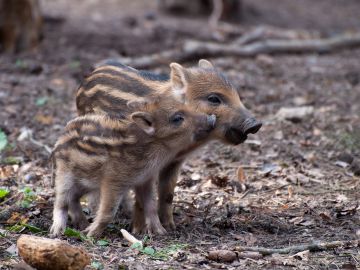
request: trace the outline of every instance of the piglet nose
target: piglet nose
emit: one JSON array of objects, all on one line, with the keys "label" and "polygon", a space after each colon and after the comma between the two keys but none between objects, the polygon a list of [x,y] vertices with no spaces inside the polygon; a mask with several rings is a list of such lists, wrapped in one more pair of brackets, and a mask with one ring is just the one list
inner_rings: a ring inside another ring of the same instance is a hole
[{"label": "piglet nose", "polygon": [[207,122],[210,127],[211,125],[211,128],[215,128],[216,121],[216,117],[213,113],[212,115],[208,115],[207,118]]},{"label": "piglet nose", "polygon": [[252,134],[253,134],[257,133],[262,126],[262,123],[258,121],[254,118],[249,118],[245,121],[244,126],[244,134],[247,135],[251,133]]}]

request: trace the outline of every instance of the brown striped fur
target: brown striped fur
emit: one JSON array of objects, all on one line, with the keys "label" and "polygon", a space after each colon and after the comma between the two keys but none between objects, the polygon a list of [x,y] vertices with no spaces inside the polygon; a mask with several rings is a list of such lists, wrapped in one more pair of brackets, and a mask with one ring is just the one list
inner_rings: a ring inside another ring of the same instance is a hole
[{"label": "brown striped fur", "polygon": [[[100,193],[100,204],[94,222],[85,229],[89,236],[99,236],[105,227],[111,220],[116,211],[121,198],[127,190],[134,188],[137,196],[144,204],[146,230],[151,233],[164,233],[165,231],[159,220],[153,189],[154,180],[162,167],[175,157],[177,153],[195,144],[199,136],[205,136],[210,132],[212,125],[207,115],[190,111],[185,105],[171,98],[165,96],[150,102],[142,100],[133,102],[128,105],[137,111],[133,113],[126,119],[120,119],[104,114],[90,114],[78,117],[67,124],[64,135],[59,138],[53,151],[53,158],[55,159],[56,171],[55,185],[56,195],[51,233],[55,235],[61,234],[65,228],[68,212],[74,225],[83,229],[88,225],[86,218],[82,212],[79,199],[84,195],[91,193]],[[181,121],[174,121],[180,117]]]}]

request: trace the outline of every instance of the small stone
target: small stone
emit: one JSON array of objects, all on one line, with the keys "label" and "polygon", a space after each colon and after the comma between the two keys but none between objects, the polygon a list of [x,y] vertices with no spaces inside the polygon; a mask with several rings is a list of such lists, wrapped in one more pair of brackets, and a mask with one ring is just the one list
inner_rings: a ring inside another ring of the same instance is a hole
[{"label": "small stone", "polygon": [[136,27],[138,24],[138,22],[136,18],[134,17],[132,17],[128,16],[130,17],[125,17],[123,20],[123,24],[124,22],[125,26],[132,28]]},{"label": "small stone", "polygon": [[144,16],[146,20],[147,20],[151,21],[156,20],[157,16],[155,15],[157,14],[151,11],[150,12],[146,12]]},{"label": "small stone", "polygon": [[17,256],[18,254],[18,252],[16,244],[12,244],[12,245],[5,250],[5,251],[13,256]]},{"label": "small stone", "polygon": [[42,73],[43,69],[43,67],[41,65],[37,64],[31,64],[30,66],[29,64],[28,70],[30,74],[38,75]]},{"label": "small stone", "polygon": [[200,180],[201,177],[200,174],[196,173],[193,173],[191,176],[191,180],[196,181]]},{"label": "small stone", "polygon": [[309,102],[308,98],[306,97],[300,96],[298,96],[294,98],[293,101],[294,105],[299,106],[303,106],[308,104]]},{"label": "small stone", "polygon": [[273,137],[274,137],[274,139],[278,140],[282,140],[284,137],[283,132],[281,130],[277,130],[279,131],[276,131]]},{"label": "small stone", "polygon": [[335,165],[342,168],[345,168],[349,166],[349,164],[345,162],[339,160],[335,162]]},{"label": "small stone", "polygon": [[275,118],[279,120],[286,120],[290,121],[294,123],[298,123],[308,116],[312,115],[314,111],[314,107],[312,106],[300,106],[302,107],[286,108],[282,108],[276,113]]},{"label": "small stone", "polygon": [[338,160],[344,162],[348,164],[351,164],[353,162],[354,158],[352,155],[346,152],[343,153],[338,156]]},{"label": "small stone", "polygon": [[38,176],[34,173],[30,172],[31,173],[28,173],[24,175],[24,179],[25,183],[33,183],[37,181],[38,180]]}]

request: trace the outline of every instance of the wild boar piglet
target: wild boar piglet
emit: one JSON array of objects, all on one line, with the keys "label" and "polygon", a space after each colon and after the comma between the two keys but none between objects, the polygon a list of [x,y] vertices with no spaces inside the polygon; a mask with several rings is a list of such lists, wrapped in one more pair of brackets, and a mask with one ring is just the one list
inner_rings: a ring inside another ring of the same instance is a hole
[{"label": "wild boar piglet", "polygon": [[[149,71],[138,70],[122,64],[115,60],[111,60],[94,70],[82,83],[77,92],[76,103],[79,115],[94,113],[104,113],[126,119],[133,111],[126,105],[128,101],[141,97],[146,98],[168,94],[184,96],[187,106],[210,115],[216,115],[216,126],[211,133],[205,140],[199,141],[197,145],[179,154],[160,171],[158,188],[159,202],[159,216],[163,226],[168,229],[175,229],[172,201],[175,195],[174,191],[182,163],[187,159],[189,155],[201,146],[214,139],[219,140],[227,144],[237,145],[243,143],[247,138],[249,134],[257,133],[262,125],[244,105],[240,98],[239,92],[228,77],[221,70],[205,59],[201,59],[195,67],[185,67],[177,63],[170,63],[170,74],[160,74]],[[143,207],[137,197],[133,213],[133,231],[141,231],[145,227],[143,213]],[[92,194],[88,197],[94,211],[97,207],[98,195]]]},{"label": "wild boar piglet", "polygon": [[[130,189],[134,189],[136,195],[144,207],[144,214],[147,233],[160,233],[166,232],[159,220],[154,192],[154,181],[160,170],[180,152],[190,148],[200,140],[204,139],[215,126],[215,116],[192,111],[182,103],[168,96],[162,96],[148,100],[140,99],[133,101],[128,104],[134,112],[126,119],[116,118],[106,114],[90,114],[76,118],[67,124],[65,134],[58,139],[53,152],[53,156],[56,167],[55,186],[56,196],[54,206],[51,234],[57,236],[65,230],[68,214],[70,215],[73,225],[85,230],[88,236],[99,236],[107,225],[112,219],[124,194]],[[87,194],[100,192],[100,200],[98,209],[93,223],[89,225],[80,205],[80,198]]]}]

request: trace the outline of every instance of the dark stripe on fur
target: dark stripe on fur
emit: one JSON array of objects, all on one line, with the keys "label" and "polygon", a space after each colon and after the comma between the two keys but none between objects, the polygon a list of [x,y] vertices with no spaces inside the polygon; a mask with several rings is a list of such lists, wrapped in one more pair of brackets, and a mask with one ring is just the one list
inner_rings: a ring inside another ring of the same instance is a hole
[{"label": "dark stripe on fur", "polygon": [[[117,66],[117,67],[124,68],[124,70],[132,72],[138,75],[144,79],[146,80],[157,81],[161,82],[168,81],[170,78],[168,74],[160,73],[156,73],[144,70],[135,70],[131,69],[126,66],[122,67],[121,66]],[[106,69],[105,67],[99,70],[95,70],[92,74],[100,74],[102,73],[111,75],[116,76],[122,76],[123,73],[119,70],[115,70],[110,68]]]},{"label": "dark stripe on fur", "polygon": [[[128,111],[127,102],[129,101],[122,99],[118,98],[107,94],[106,92],[98,91],[93,96],[88,96],[83,92],[79,94],[76,98],[76,102],[80,115],[84,115],[85,114],[94,112],[93,110],[94,106],[99,108],[110,115],[110,116],[119,119],[125,119]],[[89,109],[89,106],[86,106],[88,102],[92,105],[91,111],[85,111],[85,109]],[[102,103],[102,100],[107,101]],[[110,106],[106,105],[110,103]]]},{"label": "dark stripe on fur", "polygon": [[158,81],[165,82],[163,81],[168,81],[170,78],[168,74],[158,73],[156,73],[148,71],[140,70],[139,72],[138,70],[138,75],[147,80]]},{"label": "dark stripe on fur", "polygon": [[113,88],[119,91],[130,93],[133,93],[137,95],[142,97],[147,95],[151,93],[153,91],[149,87],[135,79],[123,73],[119,73],[122,78],[126,80],[125,82],[121,80],[117,80],[116,78],[102,77],[96,78],[89,81],[85,81],[84,85],[82,86],[85,91],[91,89],[97,85],[105,85]]}]

